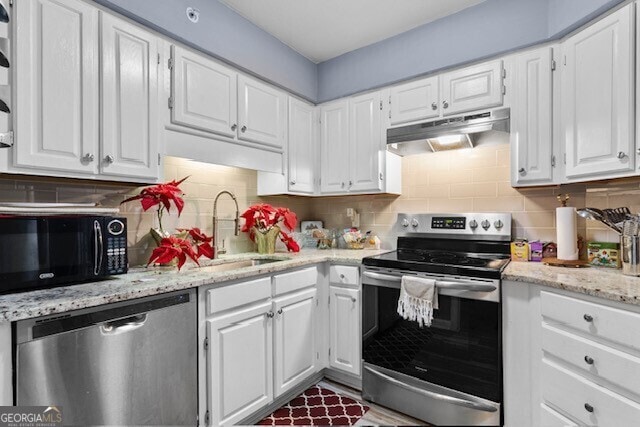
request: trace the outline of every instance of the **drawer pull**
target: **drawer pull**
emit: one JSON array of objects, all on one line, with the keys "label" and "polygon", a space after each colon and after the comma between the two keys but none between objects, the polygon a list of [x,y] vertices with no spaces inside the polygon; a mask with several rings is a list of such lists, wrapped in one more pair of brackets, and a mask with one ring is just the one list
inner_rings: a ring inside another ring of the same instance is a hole
[{"label": "drawer pull", "polygon": [[586,322],[591,322],[593,321],[593,317],[592,316],[588,314],[584,314],[584,316],[583,317]]},{"label": "drawer pull", "polygon": [[594,364],[594,359],[587,355],[587,356],[584,357],[584,360],[587,364],[592,365]]},{"label": "drawer pull", "polygon": [[340,279],[345,280],[345,275],[344,274],[340,274]]},{"label": "drawer pull", "polygon": [[594,411],[594,407],[591,405],[587,403],[585,403],[584,407],[587,412],[593,413]]}]

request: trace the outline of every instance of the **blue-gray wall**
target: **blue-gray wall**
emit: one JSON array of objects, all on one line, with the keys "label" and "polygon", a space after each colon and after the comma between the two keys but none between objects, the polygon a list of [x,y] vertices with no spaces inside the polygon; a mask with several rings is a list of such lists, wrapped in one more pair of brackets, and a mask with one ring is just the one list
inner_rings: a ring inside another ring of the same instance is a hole
[{"label": "blue-gray wall", "polygon": [[[261,77],[312,101],[317,100],[317,65],[256,26],[223,4],[215,0],[95,0],[100,4],[117,11],[158,31]],[[195,7],[200,10],[200,21],[196,24],[191,23],[186,16],[187,6]]]},{"label": "blue-gray wall", "polygon": [[318,71],[318,101],[322,102],[403,80],[543,42],[556,38],[624,0],[487,0],[475,6],[393,37],[348,53],[319,64]]},{"label": "blue-gray wall", "polygon": [[[350,52],[317,65],[310,61],[216,0],[95,0],[100,3],[198,49],[213,55],[314,102],[322,102],[382,86],[558,38],[625,0],[487,0],[475,6],[366,47]],[[201,13],[200,23],[194,25],[187,19],[185,11],[188,6],[197,7]]]}]

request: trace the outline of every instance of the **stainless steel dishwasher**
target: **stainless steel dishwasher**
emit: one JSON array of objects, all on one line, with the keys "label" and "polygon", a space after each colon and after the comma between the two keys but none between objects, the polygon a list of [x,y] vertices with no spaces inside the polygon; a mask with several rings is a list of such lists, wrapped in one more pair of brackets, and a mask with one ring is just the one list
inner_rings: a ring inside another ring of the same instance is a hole
[{"label": "stainless steel dishwasher", "polygon": [[51,405],[62,406],[64,425],[197,425],[197,311],[195,289],[34,319],[16,322],[16,397],[18,406]]}]

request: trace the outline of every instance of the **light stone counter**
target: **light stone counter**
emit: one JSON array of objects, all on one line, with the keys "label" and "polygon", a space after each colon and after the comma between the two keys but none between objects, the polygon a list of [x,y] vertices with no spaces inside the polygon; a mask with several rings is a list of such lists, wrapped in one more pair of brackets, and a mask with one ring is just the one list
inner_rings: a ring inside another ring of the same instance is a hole
[{"label": "light stone counter", "polygon": [[385,252],[385,250],[305,250],[298,253],[277,253],[273,255],[260,255],[253,253],[225,256],[218,260],[208,262],[206,266],[247,259],[262,258],[279,258],[283,261],[219,272],[205,271],[192,264],[186,264],[179,273],[176,268],[134,268],[127,274],[96,282],[14,294],[0,295],[0,322],[15,321],[90,307],[206,285],[273,273],[298,267],[325,262],[360,265],[363,257],[375,255]]},{"label": "light stone counter", "polygon": [[640,278],[632,277],[623,275],[621,270],[617,269],[597,268],[590,267],[584,268],[570,268],[546,266],[537,262],[511,262],[503,273],[503,281],[510,281],[531,283],[565,290],[589,295],[609,300],[631,304],[640,305]]}]

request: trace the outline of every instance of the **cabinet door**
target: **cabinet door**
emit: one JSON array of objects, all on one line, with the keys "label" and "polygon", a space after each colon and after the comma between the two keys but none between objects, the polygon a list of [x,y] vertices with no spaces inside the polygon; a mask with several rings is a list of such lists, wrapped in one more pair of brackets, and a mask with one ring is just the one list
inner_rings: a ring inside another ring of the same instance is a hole
[{"label": "cabinet door", "polygon": [[284,93],[272,87],[253,79],[240,75],[238,79],[238,122],[240,127],[238,135],[239,139],[282,149],[284,145],[286,130],[286,118],[287,98]]},{"label": "cabinet door", "polygon": [[315,319],[316,313],[316,288],[292,295],[275,299],[274,304],[275,319],[274,324],[274,375],[275,397],[282,395],[302,382],[316,371],[318,357],[316,349],[315,334],[316,323]]},{"label": "cabinet door", "polygon": [[360,293],[358,289],[353,289],[330,286],[330,367],[360,376],[361,355],[360,318]]},{"label": "cabinet door", "polygon": [[500,106],[503,102],[503,62],[499,60],[470,67],[441,75],[441,96],[443,116],[470,111]]},{"label": "cabinet door", "polygon": [[552,48],[544,48],[519,55],[515,58],[514,95],[511,110],[512,119],[511,136],[514,163],[512,167],[513,185],[540,184],[553,182],[552,163],[553,150],[552,107]]},{"label": "cabinet door", "polygon": [[19,166],[94,174],[98,172],[99,144],[99,55],[98,10],[86,2],[73,0],[29,0],[15,3],[16,11],[20,24],[16,26],[16,70],[16,93],[20,94],[16,99],[16,135],[19,142],[15,144],[14,161]]},{"label": "cabinet door", "polygon": [[634,137],[633,132],[634,116],[633,44],[634,36],[632,21],[633,17],[632,9],[634,5],[630,4],[596,23],[565,41],[562,46],[563,55],[562,78],[562,127],[566,153],[566,178],[593,176],[619,176],[634,170]]},{"label": "cabinet door", "polygon": [[209,342],[209,350],[207,354],[207,377],[208,407],[211,418],[210,423],[215,426],[235,424],[260,408],[270,403],[273,399],[273,352],[272,321],[267,314],[271,312],[272,302],[265,303],[236,311],[224,316],[207,320],[207,335]]},{"label": "cabinet door", "polygon": [[289,191],[299,193],[314,193],[315,189],[315,176],[317,157],[317,153],[315,141],[317,128],[315,124],[317,123],[315,109],[313,106],[289,96],[289,122],[288,145],[288,161]]},{"label": "cabinet door", "polygon": [[349,100],[341,100],[336,102],[322,106],[321,109],[321,192],[326,193],[346,192],[349,178],[349,169],[350,165],[349,154]]},{"label": "cabinet door", "polygon": [[235,137],[237,125],[237,73],[203,56],[175,45],[172,48],[173,65],[172,70],[172,94],[173,106],[171,114],[171,123],[229,137]]},{"label": "cabinet door", "polygon": [[134,25],[102,13],[102,119],[102,149],[101,172],[112,175],[157,179],[158,175],[158,60],[158,38]]},{"label": "cabinet door", "polygon": [[393,126],[404,123],[438,117],[440,110],[440,106],[438,100],[438,76],[424,79],[392,87],[390,89],[390,124]]},{"label": "cabinet door", "polygon": [[378,191],[382,189],[381,170],[381,159],[383,152],[381,120],[381,100],[380,91],[350,98],[350,112],[349,116],[350,130],[349,147],[350,145],[349,166],[350,177],[348,191]]}]

